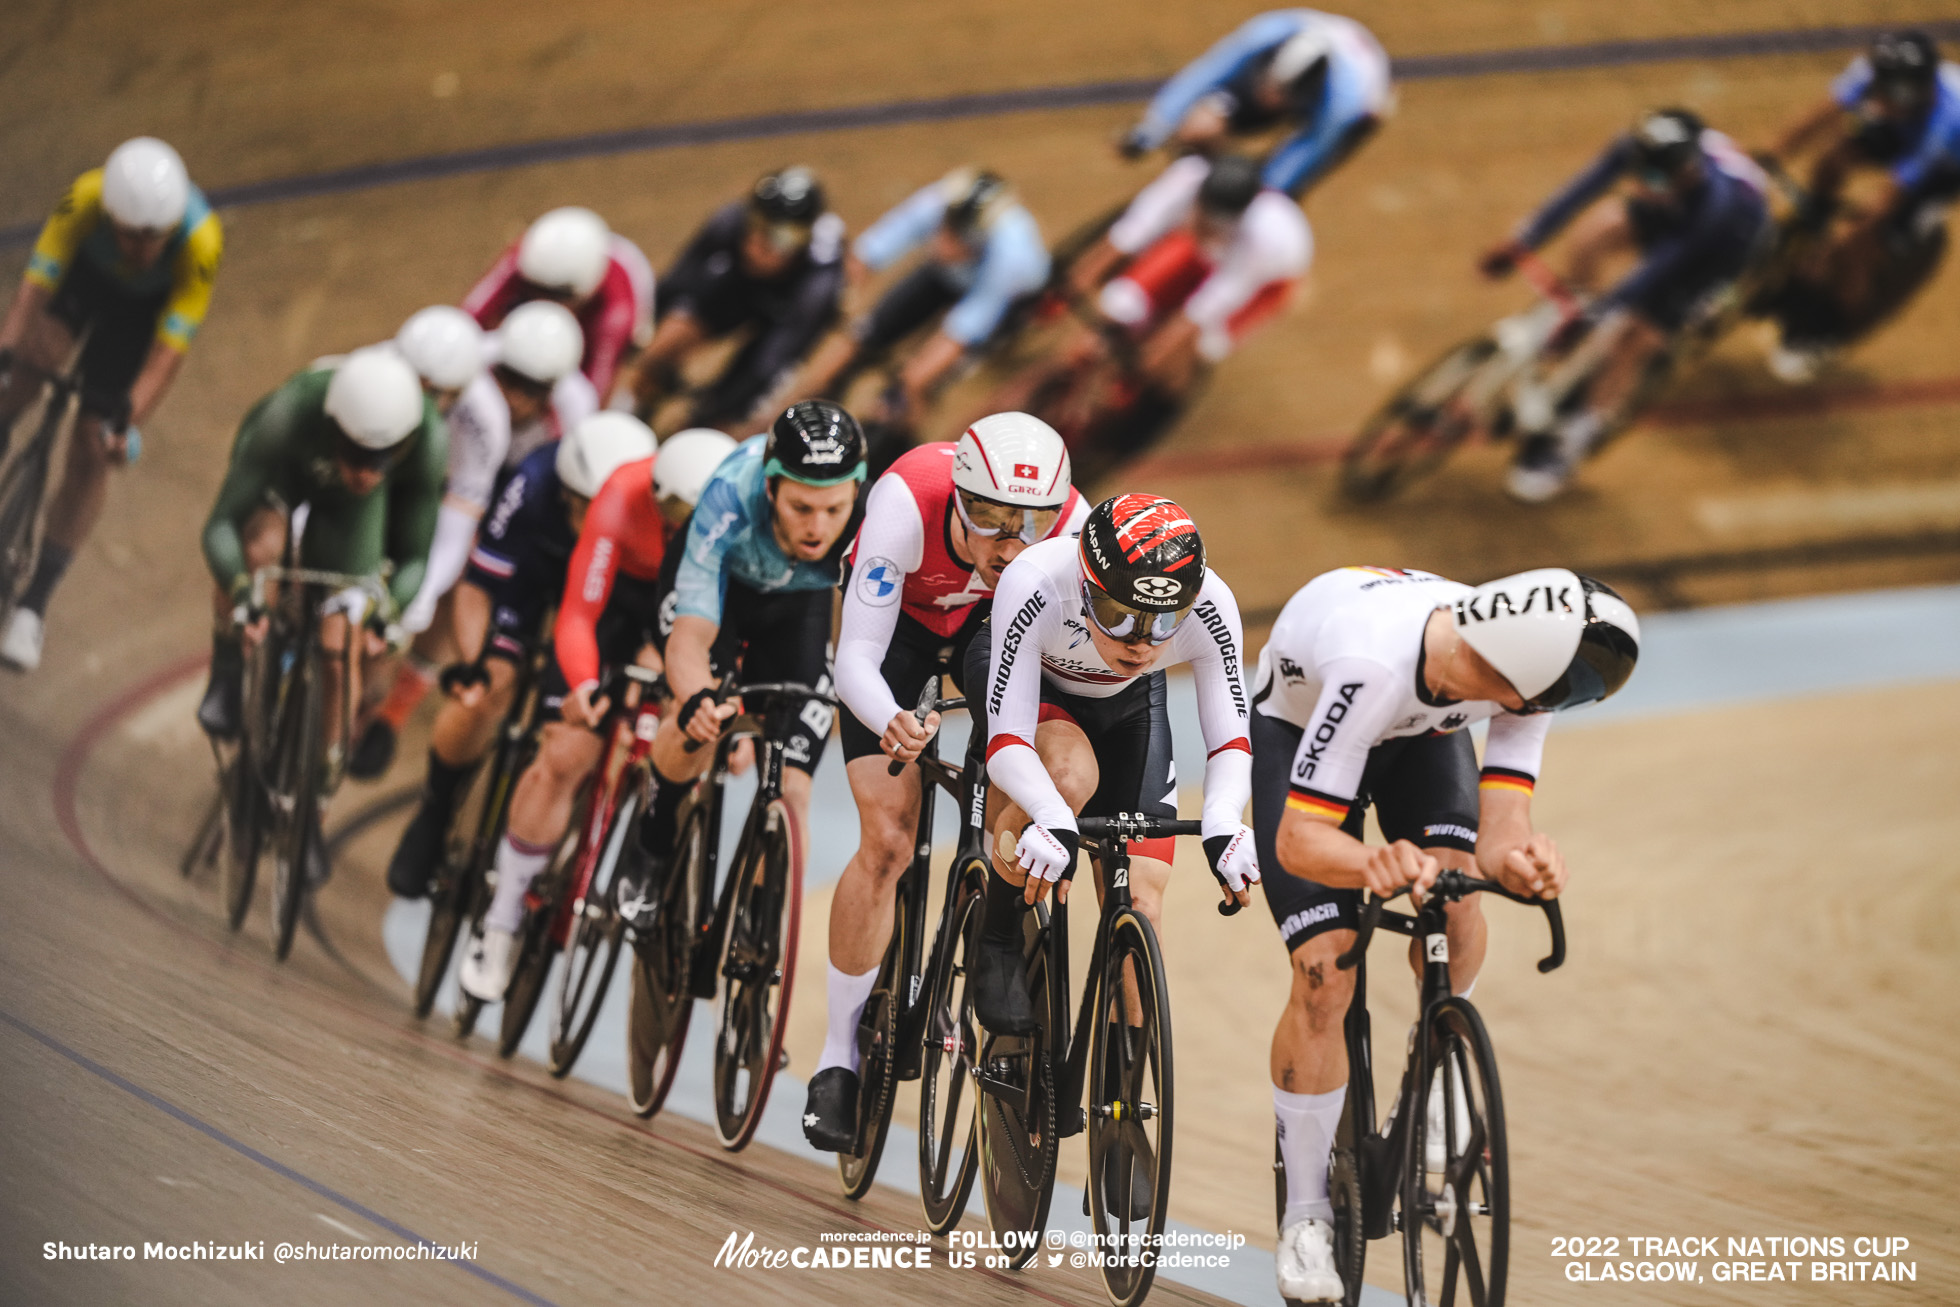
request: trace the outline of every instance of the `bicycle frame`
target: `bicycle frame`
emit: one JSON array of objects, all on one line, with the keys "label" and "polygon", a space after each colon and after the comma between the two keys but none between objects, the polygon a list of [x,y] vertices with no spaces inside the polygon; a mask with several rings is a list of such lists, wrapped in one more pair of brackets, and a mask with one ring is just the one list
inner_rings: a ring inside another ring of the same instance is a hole
[{"label": "bicycle frame", "polygon": [[46,395],[40,421],[33,438],[24,445],[0,476],[0,619],[9,616],[38,551],[35,528],[38,524],[55,446],[80,387],[72,376],[49,376],[46,381]]},{"label": "bicycle frame", "polygon": [[[374,578],[301,567],[281,565],[261,567],[254,572],[251,584],[251,605],[254,610],[265,610],[271,588],[280,584],[300,586],[298,631],[289,628],[286,634],[296,636],[296,646],[303,649],[318,636],[325,605],[337,593],[359,589],[371,605],[378,606],[386,600]],[[353,660],[361,623],[349,611],[346,636],[337,655],[341,665],[341,713],[336,738],[343,758],[351,747],[356,705],[351,691]],[[309,601],[309,596],[320,591],[329,592],[317,601]],[[290,680],[281,678],[281,693],[290,685]]]}]

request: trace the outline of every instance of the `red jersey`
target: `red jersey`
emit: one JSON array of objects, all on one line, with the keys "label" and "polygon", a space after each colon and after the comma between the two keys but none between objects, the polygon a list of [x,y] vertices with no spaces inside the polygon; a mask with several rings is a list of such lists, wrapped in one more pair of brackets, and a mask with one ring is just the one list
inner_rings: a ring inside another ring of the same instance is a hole
[{"label": "red jersey", "polygon": [[[610,263],[599,288],[574,311],[585,339],[580,371],[590,380],[602,405],[608,399],[622,353],[631,344],[643,344],[651,337],[654,279],[650,264],[635,244],[613,233]],[[517,270],[519,242],[512,242],[461,303],[487,331],[496,328],[514,307],[538,296]]]},{"label": "red jersey", "polygon": [[596,629],[619,574],[648,583],[658,581],[670,528],[652,491],[652,457],[625,464],[615,470],[592,500],[570,561],[554,631],[555,655],[568,687],[574,690],[599,678],[601,668]]}]

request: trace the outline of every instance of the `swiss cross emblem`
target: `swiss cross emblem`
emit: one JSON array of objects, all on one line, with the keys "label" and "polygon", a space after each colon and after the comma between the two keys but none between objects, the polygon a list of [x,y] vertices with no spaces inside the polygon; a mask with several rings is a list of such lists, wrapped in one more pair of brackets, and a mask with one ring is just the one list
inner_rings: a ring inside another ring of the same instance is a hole
[{"label": "swiss cross emblem", "polygon": [[1017,479],[1038,479],[1040,474],[1039,465],[1023,464],[1013,464],[1012,476]]}]

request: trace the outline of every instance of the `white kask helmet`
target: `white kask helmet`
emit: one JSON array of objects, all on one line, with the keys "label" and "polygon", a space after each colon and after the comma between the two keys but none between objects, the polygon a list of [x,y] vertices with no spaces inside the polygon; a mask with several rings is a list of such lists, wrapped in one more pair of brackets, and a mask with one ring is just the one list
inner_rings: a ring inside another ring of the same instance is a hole
[{"label": "white kask helmet", "polygon": [[404,441],[421,423],[424,410],[424,392],[414,371],[395,349],[385,345],[356,349],[339,364],[329,382],[324,402],[325,412],[353,444],[370,451],[385,451]]},{"label": "white kask helmet", "polygon": [[588,499],[595,496],[615,470],[627,463],[655,456],[657,440],[651,429],[632,414],[604,409],[583,419],[559,443],[554,466],[563,487]]},{"label": "white kask helmet", "polygon": [[661,446],[654,465],[654,492],[658,499],[677,499],[690,505],[696,504],[715,470],[739,446],[733,438],[716,429],[702,427],[686,429],[668,438]]},{"label": "white kask helmet", "polygon": [[142,136],[123,142],[109,156],[103,171],[102,207],[115,222],[129,228],[157,231],[174,228],[182,221],[188,208],[190,185],[188,174],[182,159],[172,147],[157,138]]},{"label": "white kask helmet", "polygon": [[539,299],[519,305],[505,319],[497,334],[497,363],[538,385],[549,386],[578,368],[584,352],[583,334],[575,316],[563,305]]},{"label": "white kask helmet", "polygon": [[1540,568],[1484,583],[1451,606],[1456,630],[1466,643],[1512,685],[1531,711],[1550,711],[1604,699],[1621,689],[1633,672],[1639,653],[1639,623],[1629,604],[1606,584],[1562,568]]},{"label": "white kask helmet", "polygon": [[470,314],[454,306],[436,305],[419,310],[407,320],[396,334],[394,345],[426,384],[437,390],[458,391],[478,376],[484,366],[485,344],[482,330]]},{"label": "white kask helmet", "polygon": [[610,262],[610,230],[604,220],[592,210],[572,205],[549,211],[532,223],[519,244],[517,267],[524,279],[545,290],[564,292],[581,299],[593,293],[604,279]]}]

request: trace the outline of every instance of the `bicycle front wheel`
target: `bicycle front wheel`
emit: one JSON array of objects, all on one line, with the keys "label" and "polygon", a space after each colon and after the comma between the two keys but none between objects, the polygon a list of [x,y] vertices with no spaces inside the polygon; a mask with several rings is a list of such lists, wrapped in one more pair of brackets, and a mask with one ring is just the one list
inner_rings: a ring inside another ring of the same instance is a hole
[{"label": "bicycle front wheel", "polygon": [[697,805],[686,812],[651,924],[636,931],[628,1020],[629,1097],[636,1115],[648,1118],[658,1112],[670,1090],[682,1054],[695,1003],[691,988],[691,951],[696,942],[697,888],[704,880],[709,843],[707,805]]},{"label": "bicycle front wheel", "polygon": [[284,691],[286,711],[282,713],[279,740],[278,791],[286,800],[287,808],[276,851],[273,893],[276,957],[283,962],[290,954],[306,893],[309,850],[318,828],[320,760],[324,686],[318,643],[309,640],[300,652],[296,673]]},{"label": "bicycle front wheel", "polygon": [[1341,479],[1342,492],[1352,501],[1365,503],[1382,500],[1433,472],[1456,448],[1481,429],[1483,418],[1453,403],[1499,348],[1495,339],[1484,335],[1453,347],[1394,394],[1368,421],[1342,456]]},{"label": "bicycle front wheel", "polygon": [[1461,997],[1440,1002],[1428,1015],[1428,1041],[1422,1052],[1420,1091],[1411,1117],[1402,1200],[1405,1276],[1409,1307],[1501,1307],[1504,1299],[1508,1250],[1508,1169],[1503,1111],[1495,1058],[1486,1031],[1474,1008]]},{"label": "bicycle front wheel", "polygon": [[1171,1168],[1173,1109],[1173,1068],[1169,1000],[1158,942],[1148,919],[1133,909],[1118,913],[1112,921],[1103,968],[1099,976],[1090,1058],[1090,1099],[1087,1119],[1090,1209],[1101,1247],[1108,1251],[1100,1269],[1112,1307],[1135,1307],[1148,1293],[1155,1273],[1154,1247],[1166,1221]]},{"label": "bicycle front wheel", "polygon": [[919,1154],[921,1196],[929,1230],[940,1235],[957,1226],[967,1204],[977,1171],[975,1096],[973,1078],[979,1040],[967,980],[970,959],[979,947],[985,884],[982,864],[975,860],[959,880],[942,956],[935,956],[928,968],[928,994],[922,1055]]},{"label": "bicycle front wheel", "polygon": [[1028,933],[1028,989],[1040,1025],[1027,1036],[990,1036],[982,1049],[979,1112],[979,1176],[991,1229],[1011,1268],[1018,1269],[1035,1256],[1044,1231],[1055,1178],[1058,1142],[1056,1088],[1057,1052],[1068,1021],[1051,967],[1046,935],[1052,921],[1043,903],[1023,917]]},{"label": "bicycle front wheel", "polygon": [[572,924],[566,947],[566,965],[560,974],[550,1027],[549,1070],[561,1079],[571,1071],[588,1040],[609,991],[618,960],[624,927],[613,907],[613,884],[622,857],[643,857],[633,839],[640,804],[640,789],[629,780],[628,790],[613,815],[603,839],[601,857],[582,898],[572,905]]},{"label": "bicycle front wheel", "polygon": [[533,883],[528,899],[536,904],[529,908],[522,934],[519,957],[504,997],[498,1047],[499,1057],[509,1058],[515,1054],[535,1015],[554,964],[561,951],[564,925],[560,913],[569,910],[564,902],[576,860],[584,853],[582,832],[587,814],[586,805],[596,800],[588,786],[573,805],[573,823],[562,838],[550,862]]},{"label": "bicycle front wheel", "polygon": [[224,778],[225,798],[225,852],[221,881],[227,925],[233,933],[240,929],[251,904],[268,816],[249,733],[239,744]]},{"label": "bicycle front wheel", "polygon": [[429,895],[431,911],[419,964],[414,1000],[415,1016],[424,1018],[432,1011],[450,967],[456,945],[465,923],[475,914],[483,883],[484,864],[494,853],[498,824],[485,829],[487,811],[501,782],[494,766],[479,767],[452,819],[445,839],[442,860]]},{"label": "bicycle front wheel", "polygon": [[837,1154],[844,1196],[854,1200],[862,1198],[872,1185],[888,1132],[897,1080],[898,1034],[906,978],[903,973],[910,928],[909,897],[916,892],[917,872],[902,879],[894,897],[893,930],[873,988],[860,1019],[857,1034],[860,1058],[857,1134],[857,1151]]},{"label": "bicycle front wheel", "polygon": [[713,1074],[717,1135],[724,1149],[737,1152],[749,1143],[759,1125],[780,1060],[792,987],[801,904],[802,834],[787,804],[777,798],[766,807],[747,852],[731,870],[731,906],[724,934],[719,973],[719,1005]]}]

